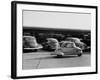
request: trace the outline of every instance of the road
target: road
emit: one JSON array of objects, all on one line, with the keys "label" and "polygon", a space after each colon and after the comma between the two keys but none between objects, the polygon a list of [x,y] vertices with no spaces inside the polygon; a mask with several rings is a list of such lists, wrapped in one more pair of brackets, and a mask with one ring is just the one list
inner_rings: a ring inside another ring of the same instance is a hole
[{"label": "road", "polygon": [[91,57],[90,53],[85,53],[80,57],[79,57],[75,55],[70,56],[72,55],[68,56],[70,55],[68,55],[61,58],[58,58],[54,55],[52,55],[52,52],[33,52],[29,53],[24,53],[22,56],[22,69],[35,69],[50,68],[56,68],[71,67],[77,67],[90,66],[91,61],[90,57]]}]

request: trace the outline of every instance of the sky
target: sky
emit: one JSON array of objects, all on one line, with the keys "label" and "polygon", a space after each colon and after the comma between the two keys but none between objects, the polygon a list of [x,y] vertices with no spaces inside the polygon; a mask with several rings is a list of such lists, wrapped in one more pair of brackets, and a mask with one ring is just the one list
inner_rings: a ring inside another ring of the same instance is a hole
[{"label": "sky", "polygon": [[90,30],[91,28],[91,14],[87,13],[79,13],[65,12],[53,12],[47,11],[49,12],[45,11],[34,11],[24,10],[23,13],[23,27],[40,27],[49,28],[47,27],[52,28],[56,28],[71,29],[75,29],[86,30]]}]

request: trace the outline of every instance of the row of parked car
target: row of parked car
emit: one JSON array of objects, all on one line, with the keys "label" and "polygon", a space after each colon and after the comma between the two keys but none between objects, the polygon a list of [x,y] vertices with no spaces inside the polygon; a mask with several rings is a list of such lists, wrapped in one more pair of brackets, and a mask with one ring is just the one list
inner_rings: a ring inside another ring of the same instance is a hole
[{"label": "row of parked car", "polygon": [[50,51],[54,51],[54,53],[58,56],[62,56],[68,54],[75,54],[79,56],[81,56],[83,52],[84,48],[85,50],[86,44],[82,42],[81,41],[79,38],[69,37],[65,40],[60,42],[56,39],[54,38],[47,38],[46,41],[40,44],[39,44],[34,36],[23,36],[23,51],[25,52],[29,50],[36,51],[41,49]]}]

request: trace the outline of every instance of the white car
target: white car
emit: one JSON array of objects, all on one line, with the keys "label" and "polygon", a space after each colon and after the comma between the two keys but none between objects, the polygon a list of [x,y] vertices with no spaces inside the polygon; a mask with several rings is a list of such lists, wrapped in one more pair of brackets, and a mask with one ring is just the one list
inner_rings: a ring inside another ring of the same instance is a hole
[{"label": "white car", "polygon": [[76,46],[74,42],[68,41],[63,41],[63,43],[62,43],[60,48],[55,50],[55,54],[58,56],[71,55],[76,55],[81,56],[83,52],[82,53],[82,49]]}]

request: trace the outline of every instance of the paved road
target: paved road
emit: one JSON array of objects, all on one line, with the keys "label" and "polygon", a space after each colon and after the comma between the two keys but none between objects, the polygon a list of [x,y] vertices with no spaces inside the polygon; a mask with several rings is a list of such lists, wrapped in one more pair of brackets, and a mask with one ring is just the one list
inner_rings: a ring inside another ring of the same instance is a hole
[{"label": "paved road", "polygon": [[72,56],[65,56],[61,58],[57,58],[55,55],[51,55],[51,52],[35,52],[31,53],[24,53],[22,57],[22,68],[25,69],[34,69],[49,68],[58,68],[62,67],[60,68],[65,67],[77,67],[90,66],[90,61],[91,63],[90,59],[91,55],[89,54],[84,54],[80,57],[74,55]]}]

